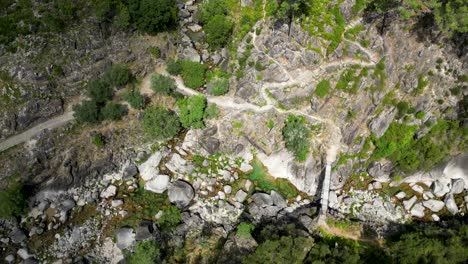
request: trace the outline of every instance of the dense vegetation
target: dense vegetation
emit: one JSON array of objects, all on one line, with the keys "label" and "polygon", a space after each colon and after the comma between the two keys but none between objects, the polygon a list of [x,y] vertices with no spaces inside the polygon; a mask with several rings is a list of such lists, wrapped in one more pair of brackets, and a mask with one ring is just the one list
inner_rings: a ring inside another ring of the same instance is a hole
[{"label": "dense vegetation", "polygon": [[203,64],[197,62],[189,61],[180,61],[182,70],[181,71],[181,75],[185,85],[188,87],[193,89],[198,88],[204,85],[205,83],[206,66]]},{"label": "dense vegetation", "polygon": [[128,92],[127,91],[124,95],[123,93],[123,98],[129,103],[132,108],[137,109],[143,109],[145,106],[145,97],[137,90],[132,90]]},{"label": "dense vegetation", "polygon": [[210,0],[203,3],[200,7],[197,13],[197,17],[202,25],[204,26],[204,30],[206,34],[206,42],[210,45],[211,49],[217,49],[225,46],[229,42],[232,28],[234,24],[227,18],[228,10],[227,0]]},{"label": "dense vegetation", "polygon": [[310,148],[309,137],[310,139],[311,134],[310,130],[307,126],[305,118],[301,116],[289,115],[282,130],[282,134],[286,144],[286,148],[290,151],[293,152],[297,160],[301,161],[305,161]]},{"label": "dense vegetation", "polygon": [[166,109],[157,106],[153,106],[146,109],[144,113],[144,117],[142,123],[143,129],[148,136],[159,140],[173,138],[180,131],[181,125],[178,116],[174,113]]},{"label": "dense vegetation", "polygon": [[445,120],[440,119],[435,125],[433,125],[425,135],[419,138],[414,137],[418,127],[393,122],[381,138],[374,140],[375,149],[372,155],[371,159],[388,158],[396,164],[399,168],[405,172],[411,172],[417,170],[429,170],[441,162],[446,157],[458,151],[466,151],[467,145],[466,133],[460,125],[459,121]]},{"label": "dense vegetation", "polygon": [[[118,120],[127,112],[126,108],[122,105],[110,102],[114,95],[114,89],[126,85],[131,81],[132,77],[131,73],[127,66],[119,64],[116,64],[107,69],[102,78],[89,81],[87,87],[87,94],[90,99],[73,106],[74,116],[79,123],[97,123],[103,120]],[[140,102],[136,102],[134,98],[127,97],[135,103],[138,105]],[[136,101],[141,99],[137,98]]]},{"label": "dense vegetation", "polygon": [[156,243],[156,241],[150,240],[140,241],[136,246],[133,254],[129,254],[126,259],[127,260],[129,264],[148,264],[159,263],[160,251],[159,247]]},{"label": "dense vegetation", "polygon": [[173,79],[164,75],[155,73],[151,77],[151,88],[157,93],[163,94],[166,95],[173,95],[175,91],[175,83]]},{"label": "dense vegetation", "polygon": [[0,191],[0,218],[16,217],[22,215],[27,205],[26,200],[24,189],[22,185],[18,183],[12,183],[4,190]]}]

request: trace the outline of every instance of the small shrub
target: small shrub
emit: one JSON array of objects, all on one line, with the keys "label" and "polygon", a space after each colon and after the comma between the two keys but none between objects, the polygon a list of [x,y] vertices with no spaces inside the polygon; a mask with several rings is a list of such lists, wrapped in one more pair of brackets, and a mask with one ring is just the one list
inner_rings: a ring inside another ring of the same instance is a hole
[{"label": "small shrub", "polygon": [[161,49],[160,51],[159,47],[151,46],[152,47],[148,47],[148,51],[151,53],[154,58],[159,59],[161,56]]},{"label": "small shrub", "polygon": [[119,120],[123,117],[122,116],[126,114],[126,110],[124,106],[123,105],[111,102],[108,102],[101,110],[101,115],[102,119],[107,120],[111,120],[115,121]]},{"label": "small shrub", "polygon": [[204,118],[205,119],[213,119],[218,118],[219,114],[219,110],[216,104],[211,104],[205,109]]},{"label": "small shrub", "polygon": [[161,217],[157,220],[158,224],[162,229],[167,230],[173,230],[180,223],[181,219],[181,213],[179,209],[175,206],[171,206],[163,210],[163,213]]},{"label": "small shrub", "polygon": [[127,256],[127,260],[129,264],[148,264],[159,263],[160,251],[159,247],[158,246],[154,240],[146,240],[140,242],[136,245],[134,253],[131,254]]},{"label": "small shrub", "polygon": [[262,71],[266,69],[266,67],[261,64],[261,63],[257,61],[255,64],[255,69],[258,71]]},{"label": "small shrub", "polygon": [[229,80],[225,78],[218,78],[214,80],[213,80],[211,84],[210,91],[212,95],[218,96],[223,95],[227,93],[229,89]]},{"label": "small shrub", "polygon": [[180,131],[181,125],[178,116],[168,110],[161,107],[150,107],[145,110],[144,117],[142,123],[143,129],[147,135],[151,137],[159,140],[172,138]]},{"label": "small shrub", "polygon": [[132,75],[130,70],[126,65],[118,64],[114,64],[108,69],[104,75],[103,80],[109,84],[113,87],[121,87],[127,84],[131,81]]},{"label": "small shrub", "polygon": [[124,94],[123,97],[130,105],[132,108],[137,109],[143,109],[145,106],[145,97],[137,90],[133,90]]},{"label": "small shrub", "polygon": [[103,103],[112,98],[113,94],[113,90],[109,83],[101,80],[91,80],[88,84],[87,89],[88,95],[94,102],[99,103]]},{"label": "small shrub", "polygon": [[4,218],[15,217],[21,216],[24,212],[26,207],[26,197],[22,185],[18,183],[14,183],[9,186],[6,190],[0,191],[0,218]]},{"label": "small shrub", "polygon": [[315,94],[321,98],[325,97],[328,93],[330,88],[330,82],[327,80],[323,80],[318,83],[318,84],[315,91]]},{"label": "small shrub", "polygon": [[251,233],[255,228],[255,226],[249,223],[242,222],[237,226],[237,230],[236,235],[245,238],[249,238],[251,237]]},{"label": "small shrub", "polygon": [[408,102],[404,101],[402,101],[398,103],[396,107],[397,107],[398,111],[397,118],[398,119],[404,116],[408,111],[410,107]]},{"label": "small shrub", "polygon": [[151,76],[151,88],[157,93],[158,93],[166,95],[171,95],[174,93],[175,89],[175,83],[173,79],[169,77],[159,74],[156,73]]},{"label": "small shrub", "polygon": [[217,49],[226,46],[230,38],[232,28],[233,24],[226,16],[222,15],[216,15],[211,18],[205,26],[204,29],[206,33],[206,42],[210,45],[211,49]]},{"label": "small shrub", "polygon": [[99,148],[103,147],[105,144],[104,136],[100,133],[99,133],[95,134],[95,135],[91,137],[91,141],[93,144]]},{"label": "small shrub", "polygon": [[416,113],[415,116],[417,119],[423,119],[426,115],[427,114],[423,111],[420,111]]},{"label": "small shrub", "polygon": [[204,85],[205,84],[205,80],[206,66],[200,63],[191,61],[181,61],[182,66],[182,70],[181,75],[185,85],[188,87],[193,89],[198,88]]},{"label": "small shrub", "polygon": [[271,118],[266,124],[266,125],[270,130],[273,129],[274,125],[275,125],[273,120]]},{"label": "small shrub", "polygon": [[183,127],[188,128],[190,127],[195,128],[203,128],[204,126],[203,120],[206,106],[206,98],[201,95],[187,97],[177,102],[177,105],[180,111],[180,120]]},{"label": "small shrub", "polygon": [[169,59],[167,62],[167,67],[166,69],[169,74],[174,76],[179,75],[182,71],[182,66],[180,62],[172,59]]},{"label": "small shrub", "polygon": [[77,122],[82,123],[97,123],[99,120],[99,109],[95,101],[84,101],[79,104],[73,106],[74,116]]}]

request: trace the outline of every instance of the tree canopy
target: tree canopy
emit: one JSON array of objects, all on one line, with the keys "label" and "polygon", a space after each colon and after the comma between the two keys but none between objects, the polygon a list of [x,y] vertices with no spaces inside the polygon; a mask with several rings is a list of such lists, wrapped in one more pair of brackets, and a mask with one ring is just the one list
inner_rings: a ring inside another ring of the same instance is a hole
[{"label": "tree canopy", "polygon": [[309,128],[308,128],[304,117],[300,116],[293,115],[289,115],[282,130],[282,134],[286,144],[286,148],[290,151],[294,153],[297,160],[301,161],[305,160],[310,148],[309,140],[311,133]]},{"label": "tree canopy", "polygon": [[171,138],[178,134],[181,128],[180,122],[178,116],[174,113],[168,110],[158,106],[154,106],[146,109],[144,115],[142,123],[143,129],[147,135],[153,138],[161,140]]},{"label": "tree canopy", "polygon": [[205,109],[207,105],[205,96],[200,95],[188,97],[182,99],[177,102],[177,105],[180,111],[180,119],[183,127],[188,128],[190,127],[195,128],[203,128],[204,126],[203,120],[204,118]]}]

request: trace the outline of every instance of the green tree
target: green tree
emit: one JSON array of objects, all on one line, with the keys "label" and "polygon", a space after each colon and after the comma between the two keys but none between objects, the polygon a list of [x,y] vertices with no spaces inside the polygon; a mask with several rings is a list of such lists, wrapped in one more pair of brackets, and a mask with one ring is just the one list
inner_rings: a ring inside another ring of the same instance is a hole
[{"label": "green tree", "polygon": [[190,127],[195,128],[203,128],[204,124],[203,122],[205,109],[207,104],[205,96],[199,95],[188,97],[182,99],[177,102],[177,105],[180,111],[180,120],[183,127],[188,128]]},{"label": "green tree", "polygon": [[87,100],[89,101],[84,101],[77,105],[73,105],[74,116],[78,123],[97,123],[99,120],[99,109],[95,101],[91,101]]},{"label": "green tree", "polygon": [[175,0],[139,0],[139,6],[138,11],[132,18],[136,23],[139,30],[149,33],[153,34],[168,30],[176,26],[178,17],[177,16],[178,9],[177,9]]},{"label": "green tree", "polygon": [[101,110],[100,115],[101,113],[101,118],[105,120],[111,120],[115,121],[119,120],[123,117],[122,116],[126,114],[126,110],[124,106],[123,105],[111,102],[108,102]]},{"label": "green tree", "polygon": [[160,250],[158,246],[154,240],[147,240],[139,242],[136,246],[134,253],[127,256],[127,260],[129,264],[149,264],[158,263],[160,262],[159,257],[160,259]]},{"label": "green tree", "polygon": [[175,83],[173,79],[169,77],[156,73],[151,76],[151,88],[157,93],[163,94],[166,95],[173,95],[175,90]]},{"label": "green tree", "polygon": [[111,86],[106,82],[102,80],[91,80],[88,84],[87,89],[88,95],[91,99],[97,103],[103,103],[112,98],[113,94],[113,90]]},{"label": "green tree", "polygon": [[210,46],[210,48],[214,50],[225,46],[228,42],[231,35],[232,26],[232,22],[224,15],[217,15],[213,17],[213,18],[209,20],[204,29],[206,33],[206,38],[207,42]]},{"label": "green tree", "polygon": [[145,97],[137,90],[133,90],[124,94],[123,97],[130,105],[132,108],[137,109],[143,109],[145,106]]},{"label": "green tree", "polygon": [[226,0],[210,0],[202,3],[199,8],[197,12],[196,16],[200,22],[204,25],[211,21],[214,17],[218,15],[225,16],[228,14],[228,6]]},{"label": "green tree", "polygon": [[120,64],[114,64],[106,71],[103,77],[104,81],[110,84],[111,86],[116,87],[120,87],[125,85],[129,83],[132,77],[131,71],[130,70],[126,65]]},{"label": "green tree", "polygon": [[130,14],[127,6],[122,3],[121,2],[118,6],[118,10],[116,15],[114,19],[114,24],[121,29],[124,30],[128,28],[130,24]]},{"label": "green tree", "polygon": [[204,85],[205,84],[205,80],[206,66],[198,62],[189,61],[185,60],[186,61],[181,61],[182,69],[181,75],[185,85],[188,87],[193,89],[198,88]]},{"label": "green tree", "polygon": [[309,151],[310,147],[309,139],[311,134],[310,130],[306,124],[305,118],[301,116],[289,115],[282,130],[282,134],[286,144],[286,148],[290,151],[294,153],[297,160],[301,161],[305,161],[307,155]]},{"label": "green tree", "polygon": [[155,106],[146,109],[144,115],[142,123],[143,129],[147,135],[158,140],[167,139],[171,138],[178,134],[181,128],[180,122],[178,116],[168,110],[161,107]]},{"label": "green tree", "polygon": [[106,22],[111,16],[113,10],[112,5],[112,0],[92,0],[91,2],[91,6],[93,10],[94,14],[100,22]]}]

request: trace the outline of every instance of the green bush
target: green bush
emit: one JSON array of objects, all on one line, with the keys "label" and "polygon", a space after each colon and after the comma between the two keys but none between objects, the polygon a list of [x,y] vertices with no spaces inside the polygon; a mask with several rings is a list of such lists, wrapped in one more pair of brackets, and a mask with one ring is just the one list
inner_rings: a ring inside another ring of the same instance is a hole
[{"label": "green bush", "polygon": [[150,107],[145,110],[144,117],[142,123],[143,129],[147,135],[153,138],[161,140],[171,138],[178,134],[181,128],[181,125],[178,116],[166,109],[159,107]]},{"label": "green bush", "polygon": [[132,75],[130,70],[126,65],[120,64],[114,64],[107,70],[102,79],[113,87],[121,87],[127,84],[131,81]]},{"label": "green bush", "polygon": [[154,46],[150,46],[149,48],[148,46],[148,51],[152,54],[154,58],[159,59],[161,56],[161,49],[160,51],[159,47]]},{"label": "green bush", "polygon": [[22,185],[18,183],[14,183],[9,186],[6,190],[0,191],[0,218],[4,218],[15,217],[21,216],[24,212],[27,205],[26,201],[26,197]]},{"label": "green bush", "polygon": [[389,127],[385,132],[383,136],[374,142],[376,148],[372,154],[372,158],[379,159],[388,157],[392,154],[399,149],[402,149],[411,142],[416,131],[417,127],[415,126],[409,126],[395,122],[392,122]]},{"label": "green bush", "polygon": [[127,29],[130,25],[130,14],[128,8],[125,4],[121,3],[120,3],[117,8],[117,12],[115,17],[114,18],[114,24],[119,28],[123,30]]},{"label": "green bush", "polygon": [[180,62],[182,66],[182,70],[181,75],[185,85],[188,87],[193,89],[198,88],[204,85],[205,84],[205,80],[206,66],[202,64],[197,62],[189,61],[185,60]]},{"label": "green bush", "polygon": [[169,74],[174,76],[179,75],[182,71],[182,66],[180,62],[173,59],[169,59],[167,62],[167,69],[166,69]]},{"label": "green bush", "polygon": [[249,223],[242,222],[237,226],[237,230],[236,235],[245,238],[251,238],[251,233],[255,228],[255,226]]},{"label": "green bush", "polygon": [[224,16],[228,14],[228,6],[226,0],[208,0],[210,1],[205,1],[200,5],[196,15],[197,18],[203,25],[208,23],[210,21],[216,16],[219,15]]},{"label": "green bush", "polygon": [[94,101],[97,103],[105,103],[106,101],[111,99],[113,95],[113,90],[109,83],[102,80],[92,80],[88,83],[87,90],[88,96]]},{"label": "green bush", "polygon": [[209,104],[207,108],[205,109],[204,118],[205,119],[213,119],[218,118],[219,114],[219,110],[216,104]]},{"label": "green bush", "polygon": [[308,252],[314,243],[312,238],[299,237],[283,236],[277,240],[267,240],[258,246],[253,253],[247,256],[243,259],[242,263],[247,264],[261,264],[265,263],[278,264],[303,264]]},{"label": "green bush", "polygon": [[232,22],[227,19],[225,15],[216,15],[210,19],[204,28],[206,35],[206,40],[212,50],[217,49],[226,46],[230,38],[231,34],[232,26],[233,26]]},{"label": "green bush", "polygon": [[123,94],[123,98],[129,103],[132,108],[137,109],[143,109],[145,106],[145,97],[137,90],[133,90]]},{"label": "green bush", "polygon": [[420,111],[416,113],[415,116],[417,119],[423,119],[426,115],[427,114],[423,111]]},{"label": "green bush", "polygon": [[84,101],[79,104],[73,106],[74,116],[77,122],[82,123],[97,123],[99,120],[99,109],[95,101]]},{"label": "green bush", "polygon": [[399,119],[405,115],[407,115],[406,114],[410,108],[409,103],[405,101],[402,101],[398,103],[396,107],[397,107],[398,111],[396,118]]},{"label": "green bush", "polygon": [[91,142],[96,146],[99,148],[104,146],[105,144],[104,136],[101,133],[97,133],[97,134],[91,137]]},{"label": "green bush", "polygon": [[327,80],[323,80],[318,83],[318,84],[315,91],[315,94],[321,98],[325,97],[328,93],[330,88],[330,82]]},{"label": "green bush", "polygon": [[128,255],[126,260],[127,260],[129,264],[147,264],[160,263],[160,250],[157,244],[154,240],[146,240],[140,242],[136,245],[134,253]]},{"label": "green bush", "polygon": [[289,115],[282,130],[283,139],[285,140],[286,146],[287,149],[295,154],[296,159],[300,161],[305,161],[310,148],[309,138],[311,134],[309,129],[306,124],[305,118],[301,116]]},{"label": "green bush", "polygon": [[151,76],[151,88],[157,93],[163,94],[166,95],[173,95],[175,90],[175,83],[173,79],[169,77],[159,74],[156,73]]},{"label": "green bush", "polygon": [[101,110],[100,115],[101,113],[101,118],[105,120],[111,120],[115,121],[119,120],[126,114],[126,110],[124,106],[123,105],[111,102],[108,102]]},{"label": "green bush", "polygon": [[163,214],[162,215],[157,221],[159,226],[164,230],[172,230],[176,228],[177,226],[181,221],[181,213],[179,209],[175,206],[169,206],[169,207],[163,210]]},{"label": "green bush", "polygon": [[153,34],[165,31],[172,28],[176,27],[177,23],[177,15],[178,11],[175,0],[130,0],[131,14],[132,20],[136,22],[138,29],[145,32]]},{"label": "green bush", "polygon": [[188,97],[182,99],[177,102],[177,105],[180,111],[180,120],[183,127],[188,128],[190,127],[195,128],[203,128],[204,124],[203,122],[205,110],[207,104],[205,96],[200,95]]},{"label": "green bush", "polygon": [[217,78],[211,82],[210,86],[210,93],[213,95],[218,96],[226,94],[229,90],[229,80],[225,78]]}]

